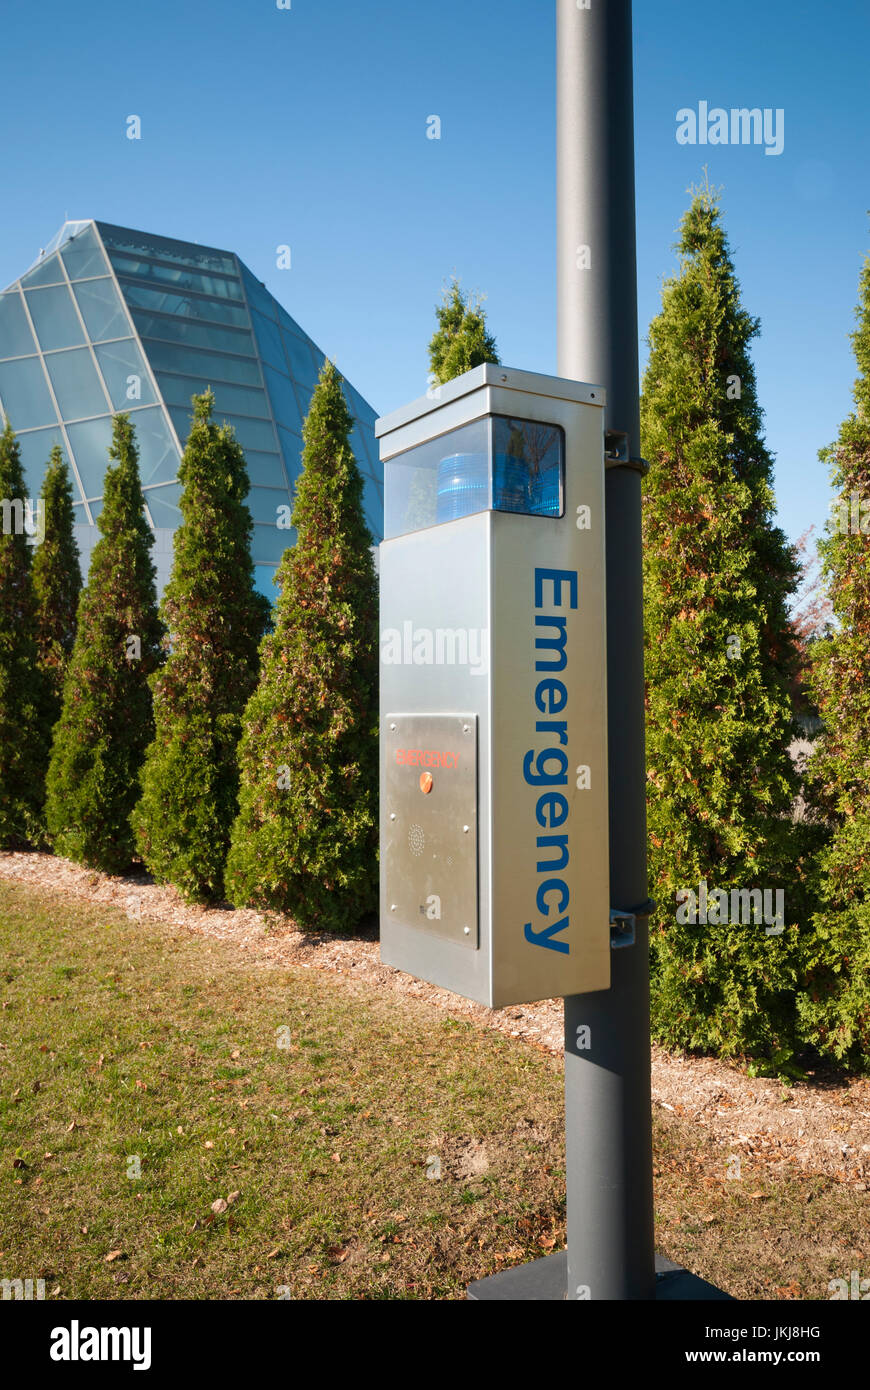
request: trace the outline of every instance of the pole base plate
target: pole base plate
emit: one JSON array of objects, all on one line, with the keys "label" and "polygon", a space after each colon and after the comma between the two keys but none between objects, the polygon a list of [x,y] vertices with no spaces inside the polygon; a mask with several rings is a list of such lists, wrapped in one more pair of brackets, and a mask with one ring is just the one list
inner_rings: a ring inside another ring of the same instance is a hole
[{"label": "pole base plate", "polygon": [[[467,1299],[474,1301],[565,1301],[567,1281],[567,1251],[563,1250],[541,1259],[509,1269],[470,1284],[467,1291]],[[732,1301],[732,1297],[698,1276],[694,1275],[662,1256],[657,1255],[655,1261],[655,1301]]]}]

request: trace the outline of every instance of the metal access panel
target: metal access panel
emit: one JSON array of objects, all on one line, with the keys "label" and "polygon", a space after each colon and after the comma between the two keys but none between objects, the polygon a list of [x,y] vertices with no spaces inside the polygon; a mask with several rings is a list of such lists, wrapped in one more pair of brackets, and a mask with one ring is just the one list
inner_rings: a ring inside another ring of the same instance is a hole
[{"label": "metal access panel", "polygon": [[385,722],[384,835],[383,839],[385,906],[393,923],[404,929],[425,932],[469,949],[478,949],[477,740],[477,715],[387,713]]}]

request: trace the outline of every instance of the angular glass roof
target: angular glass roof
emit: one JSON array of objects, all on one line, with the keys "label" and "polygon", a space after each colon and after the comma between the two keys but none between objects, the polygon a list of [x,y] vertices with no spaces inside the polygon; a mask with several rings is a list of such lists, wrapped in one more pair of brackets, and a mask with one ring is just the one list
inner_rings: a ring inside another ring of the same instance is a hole
[{"label": "angular glass roof", "polygon": [[[179,523],[177,469],[189,428],[192,395],[213,388],[217,417],[231,423],[247,457],[251,483],[249,503],[255,524],[253,551],[261,587],[275,597],[265,581],[294,534],[277,526],[280,509],[292,503],[292,489],[301,470],[302,426],[325,355],[234,253],[94,221],[67,221],[41,253],[36,263],[0,296],[0,406],[19,436],[29,495],[38,496],[51,447],[59,442],[72,468],[79,520],[93,524],[99,511],[113,412],[127,410],[136,429],[146,502],[154,527],[172,528]],[[345,381],[345,396],[354,420],[352,444],[364,481],[364,507],[375,541],[383,531],[383,491],[372,407]]]}]

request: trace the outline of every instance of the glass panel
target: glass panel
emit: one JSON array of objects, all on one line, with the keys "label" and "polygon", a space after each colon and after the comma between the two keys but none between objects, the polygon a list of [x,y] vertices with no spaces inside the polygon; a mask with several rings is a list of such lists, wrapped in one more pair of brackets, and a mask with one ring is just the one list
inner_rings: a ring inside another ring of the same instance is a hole
[{"label": "glass panel", "polygon": [[95,352],[115,409],[124,410],[153,403],[156,397],[147,368],[137,343],[132,338],[120,341],[96,346]]},{"label": "glass panel", "polygon": [[364,473],[368,471],[368,458],[363,441],[361,429],[358,424],[354,424],[353,428],[350,435],[350,444],[357,464]]},{"label": "glass panel", "polygon": [[147,488],[144,492],[145,502],[151,512],[155,527],[173,529],[180,525],[182,519],[179,504],[182,490],[179,485],[172,485],[167,487]]},{"label": "glass panel", "polygon": [[[315,346],[311,345],[311,350],[315,365],[315,384],[319,379],[326,360],[325,355]],[[346,388],[346,384],[343,380],[342,384],[345,391],[346,402],[352,412],[352,407],[347,399]]]},{"label": "glass panel", "polygon": [[68,288],[64,286],[28,291],[26,295],[28,308],[33,319],[40,345],[45,351],[83,344],[85,340]]},{"label": "glass panel", "polygon": [[410,450],[389,461],[386,466],[386,511],[384,535],[388,538],[419,530],[443,521],[487,509],[489,504],[489,421],[481,419]]},{"label": "glass panel", "polygon": [[174,481],[177,476],[180,457],[162,410],[158,406],[132,412],[130,418],[134,426],[139,453],[140,474],[143,484]]},{"label": "glass panel", "polygon": [[290,503],[290,499],[286,490],[270,489],[253,487],[247,499],[247,504],[255,522],[265,524],[277,528],[280,507],[287,507]]},{"label": "glass panel", "polygon": [[303,338],[306,336],[299,324],[290,316],[278,301],[274,301],[280,326],[291,334]]},{"label": "glass panel", "polygon": [[343,390],[347,403],[352,412],[359,420],[373,428],[377,415],[373,409],[348,382],[343,380]]},{"label": "glass panel", "polygon": [[71,280],[92,276],[105,276],[109,270],[93,227],[87,226],[65,244],[61,252],[67,272]]},{"label": "glass panel", "polygon": [[192,406],[185,408],[168,407],[168,412],[182,448],[184,451],[188,440],[193,419]]},{"label": "glass panel", "polygon": [[285,473],[280,457],[273,453],[264,453],[252,450],[245,450],[245,456],[249,478],[251,486],[274,487],[280,487],[286,491]]},{"label": "glass panel", "polygon": [[[252,388],[219,383],[213,387],[216,411],[233,412],[265,418],[269,418],[269,410],[264,391]],[[205,379],[186,376],[175,376],[160,372],[158,379],[161,392],[166,403],[189,408],[193,395],[202,394],[207,388],[208,383]]]},{"label": "glass panel", "polygon": [[0,363],[0,397],[5,412],[15,430],[58,423],[39,358],[31,357]]},{"label": "glass panel", "polygon": [[59,255],[55,254],[42,261],[38,265],[21,277],[21,283],[25,288],[65,283],[63,271]]},{"label": "glass panel", "polygon": [[564,431],[558,426],[503,417],[490,417],[471,423],[399,455],[385,464],[386,497],[385,536],[392,537],[490,509],[547,517],[561,515],[564,466]]},{"label": "glass panel", "polygon": [[122,279],[121,284],[124,296],[130,308],[140,308],[175,316],[229,324],[241,327],[249,327],[249,317],[246,309],[227,302],[197,296],[180,291],[154,288],[136,284]]},{"label": "glass panel", "polygon": [[106,339],[120,338],[130,335],[130,325],[117,291],[111,279],[105,278],[88,281],[74,286],[74,292],[91,340],[95,342]]},{"label": "glass panel", "polygon": [[252,320],[262,356],[264,360],[280,371],[284,371],[285,363],[280,333],[276,325],[253,309],[252,314]]},{"label": "glass panel", "polygon": [[366,467],[372,470],[375,476],[380,476],[379,447],[371,429],[367,425],[357,424],[352,432],[352,439],[358,463],[362,469]]},{"label": "glass panel", "polygon": [[[277,573],[277,567],[273,565],[255,564],[254,569],[254,586],[257,591],[269,599],[270,603],[274,604],[277,600],[278,594],[278,588],[274,581]],[[295,531],[288,531],[289,544],[295,543]]]},{"label": "glass panel", "polygon": [[364,476],[364,491],[363,508],[366,520],[374,543],[379,544],[383,536],[384,514],[383,498],[379,485],[372,479]]},{"label": "glass panel", "polygon": [[[229,415],[216,411],[214,417],[217,423],[227,423],[234,428],[236,439],[245,452],[249,447],[260,452],[274,451],[274,436],[271,424]],[[169,407],[169,413],[183,445],[189,434],[192,415],[191,408]]]},{"label": "glass panel", "polygon": [[293,529],[280,529],[275,525],[255,524],[252,543],[252,557],[257,562],[269,561],[276,563],[281,559],[285,549],[289,545],[295,544],[296,534]]},{"label": "glass panel", "polygon": [[558,517],[563,514],[564,433],[561,427],[504,417],[493,417],[493,507],[498,510],[519,512],[530,515]]},{"label": "glass panel", "polygon": [[71,351],[46,355],[45,361],[55,393],[62,418],[66,420],[98,415],[107,410],[107,402],[96,372],[89,349],[85,348]]},{"label": "glass panel", "polygon": [[234,301],[242,301],[241,286],[237,280],[225,280],[212,275],[201,274],[181,267],[172,267],[142,260],[135,260],[111,252],[110,260],[118,273],[163,284],[186,288],[219,298]]},{"label": "glass panel", "polygon": [[279,438],[285,463],[288,480],[292,487],[302,468],[302,459],[303,443],[300,438],[279,427]]},{"label": "glass panel", "polygon": [[220,420],[225,419],[233,427],[237,439],[243,449],[250,448],[264,452],[275,451],[275,436],[273,428],[270,422],[248,419],[238,416],[221,416],[219,412],[216,417]]},{"label": "glass panel", "polygon": [[[40,495],[43,481],[52,448],[57,443],[64,449],[63,437],[59,426],[21,434],[17,437],[25,479],[26,495],[35,499]],[[73,477],[73,487],[74,497],[78,498],[78,490]]]},{"label": "glass panel", "polygon": [[303,426],[310,410],[311,402],[313,391],[297,382],[295,384],[297,396],[299,399],[301,412],[303,419]]},{"label": "glass panel", "polygon": [[295,382],[312,389],[318,380],[313,357],[308,343],[288,333],[282,333],[282,337],[291,375]]},{"label": "glass panel", "polygon": [[200,323],[187,318],[155,314],[138,310],[133,312],[134,321],[141,336],[167,340],[254,357],[256,353],[252,336],[249,331]]},{"label": "glass panel", "polygon": [[206,385],[218,380],[239,384],[261,386],[259,369],[255,360],[224,356],[193,349],[179,347],[150,339],[145,342],[145,349],[153,369],[158,372],[162,370],[184,374],[201,374]]},{"label": "glass panel", "polygon": [[278,422],[295,433],[301,433],[301,416],[298,402],[290,378],[276,372],[264,364],[264,373],[275,417]]},{"label": "glass panel", "polygon": [[104,475],[109,462],[108,451],[112,438],[112,419],[108,415],[101,418],[69,425],[67,430],[76,465],[86,496],[96,497],[101,495]]},{"label": "glass panel", "polygon": [[245,289],[250,305],[270,319],[275,319],[277,310],[277,303],[262,283],[258,281],[243,267],[243,276]]},{"label": "glass panel", "polygon": [[98,227],[104,243],[108,249],[142,255],[170,262],[194,265],[201,269],[221,272],[233,275],[238,273],[233,254],[216,249],[158,236],[99,222]]},{"label": "glass panel", "polygon": [[0,296],[0,357],[11,357],[28,355],[36,352],[37,347],[27,320],[21,295],[15,289]]}]

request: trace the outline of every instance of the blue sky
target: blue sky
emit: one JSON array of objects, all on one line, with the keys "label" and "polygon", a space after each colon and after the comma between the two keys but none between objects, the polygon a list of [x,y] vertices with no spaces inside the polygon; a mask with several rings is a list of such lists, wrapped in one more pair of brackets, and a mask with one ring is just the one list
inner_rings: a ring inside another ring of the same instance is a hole
[{"label": "blue sky", "polygon": [[[434,305],[444,279],[456,271],[467,288],[483,291],[503,361],[521,368],[555,372],[554,0],[441,0],[438,5],[392,0],[293,0],[289,11],[270,0],[149,0],[148,5],[5,1],[0,137],[2,152],[0,285],[19,275],[66,218],[96,218],[236,250],[378,411],[385,412],[424,392]],[[689,188],[708,164],[711,183],[722,186],[725,217],[747,308],[763,322],[755,357],[769,445],[775,456],[780,522],[792,537],[827,517],[828,480],[816,457],[850,409],[855,367],[850,345],[860,265],[870,246],[870,126],[866,102],[870,20],[868,0],[733,0],[727,7],[676,0],[635,0],[635,37],[640,326],[642,337],[658,307],[661,279],[676,266],[672,247]],[[785,109],[785,148],[777,158],[754,146],[678,146],[676,112],[704,100],[712,106]],[[126,139],[127,116],[141,117],[142,140]],[[277,270],[276,249],[291,245],[292,269]],[[427,116],[442,120],[441,141],[426,139]]]}]

